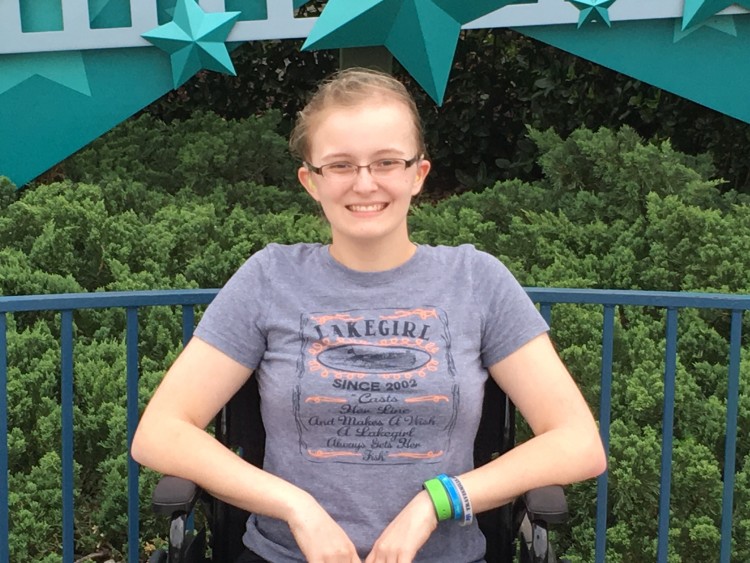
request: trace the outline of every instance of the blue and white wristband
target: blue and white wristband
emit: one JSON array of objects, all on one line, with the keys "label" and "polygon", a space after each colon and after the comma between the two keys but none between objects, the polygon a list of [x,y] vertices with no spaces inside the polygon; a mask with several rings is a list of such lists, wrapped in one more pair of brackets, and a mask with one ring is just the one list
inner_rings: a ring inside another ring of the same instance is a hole
[{"label": "blue and white wristband", "polygon": [[451,480],[458,492],[462,503],[462,512],[460,520],[460,526],[468,526],[473,522],[474,518],[471,502],[465,489],[458,477],[450,477]]}]

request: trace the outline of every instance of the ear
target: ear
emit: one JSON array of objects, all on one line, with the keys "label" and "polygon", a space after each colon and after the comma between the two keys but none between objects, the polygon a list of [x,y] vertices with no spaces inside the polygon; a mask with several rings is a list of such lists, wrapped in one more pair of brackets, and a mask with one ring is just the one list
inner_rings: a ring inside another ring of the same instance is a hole
[{"label": "ear", "polygon": [[319,198],[316,187],[313,180],[313,174],[306,166],[301,166],[298,170],[298,180],[315,201],[319,201]]},{"label": "ear", "polygon": [[426,178],[431,168],[431,164],[429,160],[423,159],[416,164],[417,168],[417,173],[414,179],[414,182],[411,193],[413,197],[420,193],[424,184]]}]

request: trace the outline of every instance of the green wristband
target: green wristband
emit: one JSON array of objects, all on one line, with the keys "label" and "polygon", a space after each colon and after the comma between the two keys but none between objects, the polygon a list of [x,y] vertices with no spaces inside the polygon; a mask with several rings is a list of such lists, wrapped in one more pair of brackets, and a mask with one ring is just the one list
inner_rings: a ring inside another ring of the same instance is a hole
[{"label": "green wristband", "polygon": [[435,509],[438,521],[450,520],[452,516],[452,507],[450,499],[445,488],[438,478],[434,478],[428,480],[423,483],[423,488],[426,490],[432,501]]}]

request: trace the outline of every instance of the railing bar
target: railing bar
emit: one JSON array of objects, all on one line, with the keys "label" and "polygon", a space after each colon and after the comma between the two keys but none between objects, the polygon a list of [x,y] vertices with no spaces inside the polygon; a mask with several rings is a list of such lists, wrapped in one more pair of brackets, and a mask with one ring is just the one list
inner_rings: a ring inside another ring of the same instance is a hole
[{"label": "railing bar", "polygon": [[664,308],[679,307],[721,309],[735,309],[746,310],[750,309],[750,295],[690,292],[644,291],[640,290],[607,290],[571,288],[544,288],[526,287],[526,291],[533,301],[538,302],[545,301],[554,303],[612,305],[633,306],[650,306]]},{"label": "railing bar", "polygon": [[743,312],[738,310],[732,310],[730,337],[730,354],[729,363],[725,450],[722,508],[721,541],[720,563],[729,563],[731,554],[733,500],[734,496],[735,468],[740,375],[742,324]]},{"label": "railing bar", "polygon": [[194,329],[194,325],[195,313],[194,306],[190,305],[183,305],[182,310],[182,340],[183,346],[186,346],[192,336]]},{"label": "railing bar", "polygon": [[73,429],[74,425],[73,414],[74,390],[73,371],[74,367],[73,350],[73,310],[66,310],[61,313],[61,367],[62,371],[61,386],[62,449],[62,518],[63,536],[62,543],[64,563],[72,563],[74,558],[74,458]]},{"label": "railing bar", "polygon": [[540,313],[543,318],[547,324],[551,326],[552,322],[552,304],[548,302],[541,302],[540,305]]},{"label": "railing bar", "polygon": [[671,472],[673,448],[673,437],[676,373],[678,311],[674,308],[667,308],[665,365],[664,382],[663,425],[662,440],[661,475],[660,487],[658,533],[657,563],[667,563],[668,550],[669,514],[671,491]]},{"label": "railing bar", "polygon": [[[154,290],[130,292],[103,292],[18,296],[0,296],[0,312],[58,311],[66,309],[106,308],[113,307],[173,306],[188,304],[208,304],[217,293],[218,289],[193,289],[189,290]],[[606,290],[547,288],[525,288],[528,294],[534,302],[606,305],[639,306],[650,306],[663,308],[678,307],[743,310],[750,310],[750,295],[686,292],[667,292],[628,290]]]},{"label": "railing bar", "polygon": [[8,374],[7,365],[7,319],[5,314],[0,313],[0,563],[9,563],[9,516],[8,455],[8,414],[7,391],[7,378]]},{"label": "railing bar", "polygon": [[0,312],[58,311],[68,309],[120,308],[152,306],[175,306],[187,304],[209,304],[219,290],[215,289],[192,289],[190,290],[160,290],[105,292],[59,294],[16,296],[0,296]]},{"label": "railing bar", "polygon": [[[601,386],[600,397],[600,413],[599,418],[600,432],[607,457],[609,456],[613,365],[613,353],[615,306],[607,305],[604,309],[602,344]],[[608,496],[608,471],[597,478],[597,506],[596,525],[595,558],[596,563],[604,563],[606,555],[606,543]]]},{"label": "railing bar", "polygon": [[139,467],[129,454],[139,417],[138,388],[139,371],[138,366],[139,359],[138,348],[138,308],[130,307],[126,309],[126,366],[127,426],[128,469],[128,563],[139,563]]}]

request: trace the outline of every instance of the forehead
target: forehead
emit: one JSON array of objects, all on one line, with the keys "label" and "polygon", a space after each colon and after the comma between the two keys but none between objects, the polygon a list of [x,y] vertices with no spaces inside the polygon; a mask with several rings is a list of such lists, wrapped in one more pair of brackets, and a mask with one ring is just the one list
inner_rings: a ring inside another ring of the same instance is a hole
[{"label": "forehead", "polygon": [[411,111],[405,103],[390,98],[378,97],[349,106],[333,105],[320,112],[310,124],[309,134],[311,158],[315,159],[331,154],[340,155],[365,156],[387,149],[392,149],[409,153],[417,150],[418,140],[418,131]]}]

